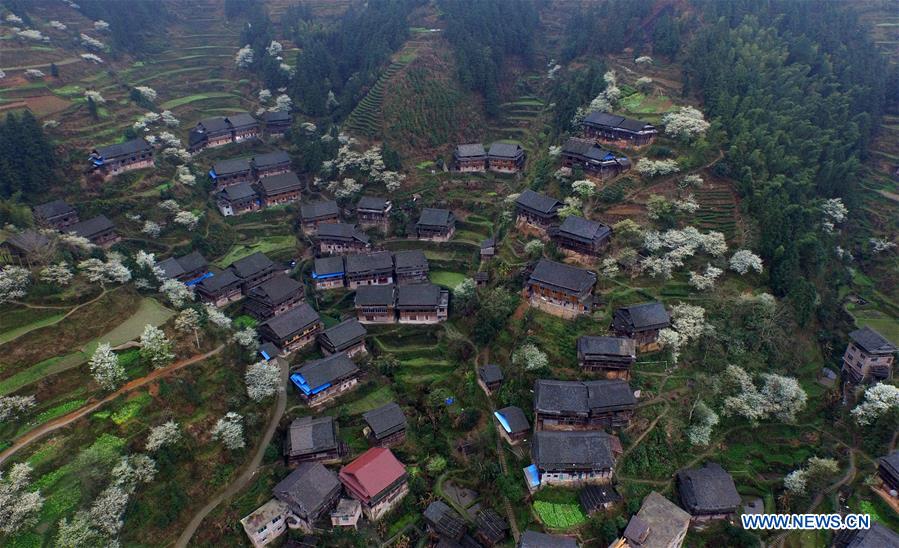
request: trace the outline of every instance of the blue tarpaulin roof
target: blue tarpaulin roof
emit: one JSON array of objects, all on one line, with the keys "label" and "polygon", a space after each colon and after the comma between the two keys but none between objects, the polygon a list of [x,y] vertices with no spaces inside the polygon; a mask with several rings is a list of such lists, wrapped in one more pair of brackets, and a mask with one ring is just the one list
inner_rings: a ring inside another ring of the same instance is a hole
[{"label": "blue tarpaulin roof", "polygon": [[206,279],[214,276],[214,273],[208,272],[194,279],[184,282],[186,286],[190,287],[200,283],[201,282]]},{"label": "blue tarpaulin roof", "polygon": [[507,433],[511,433],[512,431],[510,426],[508,422],[504,416],[497,411],[495,411],[494,414],[497,419],[503,427]]},{"label": "blue tarpaulin roof", "polygon": [[328,278],[343,277],[344,273],[343,272],[339,272],[324,274],[318,274],[313,271],[312,276],[313,279],[321,279]]},{"label": "blue tarpaulin roof", "polygon": [[214,169],[211,169],[208,173],[210,177],[210,178],[215,179],[217,178],[217,175]]},{"label": "blue tarpaulin roof", "polygon": [[540,484],[539,473],[536,465],[533,464],[523,469],[526,479],[530,488],[537,488]]},{"label": "blue tarpaulin roof", "polygon": [[332,383],[326,383],[317,387],[310,387],[303,376],[298,373],[293,373],[290,377],[291,381],[307,396],[316,394],[330,387]]}]

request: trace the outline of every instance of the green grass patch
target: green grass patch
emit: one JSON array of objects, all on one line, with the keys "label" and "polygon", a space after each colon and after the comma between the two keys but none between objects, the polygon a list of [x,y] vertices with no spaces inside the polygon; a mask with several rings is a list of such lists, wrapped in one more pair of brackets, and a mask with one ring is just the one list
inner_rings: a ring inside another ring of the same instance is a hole
[{"label": "green grass patch", "polygon": [[577,494],[574,490],[548,489],[537,493],[537,499],[534,503],[534,509],[544,524],[553,529],[569,529],[580,525],[586,522],[587,518],[581,509],[577,498]]},{"label": "green grass patch", "polygon": [[26,333],[36,329],[57,323],[64,317],[64,313],[59,313],[20,327],[1,333],[0,334],[0,344],[3,344],[12,340]]},{"label": "green grass patch", "polygon": [[249,327],[255,328],[258,323],[256,319],[251,316],[245,314],[237,317],[233,319],[233,324],[236,329],[243,329]]},{"label": "green grass patch", "polygon": [[110,418],[116,424],[120,426],[134,418],[140,413],[141,409],[152,401],[152,397],[147,393],[143,393],[138,396],[128,401],[118,410],[113,413]]},{"label": "green grass patch", "polygon": [[84,362],[88,358],[83,352],[75,352],[66,355],[54,357],[40,362],[7,378],[0,381],[0,395],[6,395],[16,391],[21,388],[37,381],[47,376],[67,370]]},{"label": "green grass patch", "polygon": [[363,413],[395,400],[395,396],[392,390],[389,386],[381,386],[367,394],[362,398],[344,405],[344,407],[348,414],[354,415]]},{"label": "green grass patch", "polygon": [[280,236],[272,236],[261,238],[258,242],[250,244],[238,244],[233,246],[225,255],[214,263],[223,268],[229,265],[235,261],[257,252],[268,253],[278,250],[293,249],[296,244],[296,238],[292,235],[284,235]]},{"label": "green grass patch", "polygon": [[212,92],[208,93],[196,94],[167,101],[162,104],[160,108],[169,110],[196,102],[210,99],[229,98],[235,97],[234,94],[226,92]]},{"label": "green grass patch", "polygon": [[849,311],[855,319],[857,324],[861,327],[867,326],[875,330],[895,344],[899,344],[899,321],[893,318],[881,311],[873,308],[869,308],[859,309],[857,308]]},{"label": "green grass patch", "polygon": [[432,271],[429,275],[431,281],[436,284],[445,287],[449,289],[453,289],[466,279],[465,275],[459,272],[443,271]]},{"label": "green grass patch", "polygon": [[33,426],[39,425],[64,415],[79,408],[85,404],[87,400],[81,399],[76,399],[55,406],[44,411],[35,417],[31,424]]}]

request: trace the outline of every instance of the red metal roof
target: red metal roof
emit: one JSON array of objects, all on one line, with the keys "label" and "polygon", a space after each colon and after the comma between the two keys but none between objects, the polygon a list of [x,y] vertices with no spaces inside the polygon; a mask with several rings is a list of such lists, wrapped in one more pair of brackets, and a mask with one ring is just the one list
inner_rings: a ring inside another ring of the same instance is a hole
[{"label": "red metal roof", "polygon": [[391,451],[386,448],[375,447],[370,449],[349,464],[343,467],[339,473],[339,478],[349,490],[363,497],[366,501],[376,496],[393,483],[404,475],[406,471],[404,465],[398,461]]}]

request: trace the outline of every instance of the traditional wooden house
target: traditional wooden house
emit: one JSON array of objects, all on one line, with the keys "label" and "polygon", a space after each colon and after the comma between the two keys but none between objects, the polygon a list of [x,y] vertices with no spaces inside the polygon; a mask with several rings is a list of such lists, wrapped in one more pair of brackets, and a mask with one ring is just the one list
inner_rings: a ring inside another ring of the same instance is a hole
[{"label": "traditional wooden house", "polygon": [[899,548],[899,534],[880,523],[872,519],[870,528],[864,529],[847,529],[835,531],[832,548]]},{"label": "traditional wooden house", "polygon": [[489,282],[489,273],[486,271],[480,271],[475,273],[474,278],[477,288],[482,288],[487,286]]},{"label": "traditional wooden house", "polygon": [[480,258],[482,261],[491,259],[495,255],[496,251],[496,241],[494,237],[490,237],[480,242]]},{"label": "traditional wooden house", "polygon": [[257,330],[262,341],[272,343],[280,349],[282,355],[286,355],[296,350],[311,344],[323,329],[323,325],[318,314],[308,303],[304,303],[278,316],[271,318],[258,326]]},{"label": "traditional wooden house", "polygon": [[495,510],[488,508],[477,510],[475,524],[477,528],[475,532],[475,537],[482,546],[489,548],[501,543],[507,538],[510,527],[507,521],[500,516]]},{"label": "traditional wooden house", "polygon": [[427,259],[422,250],[404,250],[393,253],[396,283],[400,285],[427,282],[429,270],[429,264]]},{"label": "traditional wooden house", "polygon": [[242,182],[226,187],[217,194],[216,203],[219,210],[223,216],[233,216],[256,211],[262,208],[262,203],[256,190],[248,183]]},{"label": "traditional wooden house", "polygon": [[363,419],[367,426],[365,431],[370,443],[375,446],[386,447],[400,444],[405,441],[407,424],[406,418],[400,406],[396,402],[391,402],[363,414]]},{"label": "traditional wooden house", "polygon": [[11,234],[0,244],[0,249],[18,264],[29,266],[33,263],[42,263],[51,259],[56,254],[56,248],[53,241],[48,235],[33,229],[26,229],[20,232]]},{"label": "traditional wooden house", "polygon": [[349,495],[361,502],[364,515],[371,521],[376,521],[399,504],[409,491],[405,467],[400,463],[389,449],[376,447],[370,449],[340,470],[339,477]]},{"label": "traditional wooden house", "polygon": [[498,364],[487,364],[477,368],[477,382],[488,395],[491,394],[500,388],[503,382],[504,378],[502,370]]},{"label": "traditional wooden house", "polygon": [[62,231],[67,227],[79,222],[79,217],[77,211],[71,206],[63,200],[55,200],[33,207],[33,214],[34,219],[41,227],[50,228]]},{"label": "traditional wooden house", "polygon": [[193,286],[199,283],[203,280],[211,276],[209,269],[209,263],[200,252],[196,251],[180,257],[171,257],[159,262],[158,265],[162,270],[166,278],[176,279],[189,286]]},{"label": "traditional wooden house", "polygon": [[93,218],[70,225],[63,230],[68,233],[85,238],[95,245],[102,247],[109,247],[121,240],[115,229],[115,225],[106,216],[101,214]]},{"label": "traditional wooden house", "polygon": [[596,276],[595,272],[544,259],[540,259],[526,283],[525,291],[531,306],[560,317],[567,318],[572,318],[582,314],[590,313],[593,309],[593,288],[596,282]]},{"label": "traditional wooden house", "polygon": [[247,292],[244,304],[244,310],[259,321],[263,321],[275,316],[282,314],[303,303],[305,298],[303,285],[285,274],[279,274],[254,287]]},{"label": "traditional wooden house", "polygon": [[188,140],[188,151],[194,153],[206,148],[211,148],[259,137],[259,123],[249,114],[244,112],[225,116],[219,116],[207,118],[200,120],[195,127],[190,130]]},{"label": "traditional wooden house", "polygon": [[644,498],[640,510],[632,517],[623,533],[623,539],[627,547],[636,548],[681,548],[690,525],[690,515],[656,491],[652,491]]},{"label": "traditional wooden house", "polygon": [[362,509],[361,504],[358,500],[354,499],[341,498],[336,507],[331,514],[331,523],[332,527],[352,527],[356,530],[359,519],[362,517]]},{"label": "traditional wooden house", "polygon": [[621,496],[612,484],[607,484],[603,485],[589,485],[583,488],[579,495],[579,501],[586,515],[591,516],[601,511],[607,510],[622,500]]},{"label": "traditional wooden house", "polygon": [[339,209],[336,201],[328,200],[301,205],[300,218],[300,223],[303,230],[307,233],[314,233],[321,224],[331,223],[335,223],[339,221]]},{"label": "traditional wooden house", "polygon": [[306,362],[300,367],[292,368],[290,379],[299,390],[301,398],[311,407],[315,407],[333,399],[357,387],[361,372],[354,362],[344,353],[338,353],[316,360]]},{"label": "traditional wooden house", "polygon": [[515,445],[524,440],[530,432],[530,425],[523,411],[519,407],[513,406],[509,406],[494,412],[494,417],[497,423],[497,429],[503,439],[511,445]]},{"label": "traditional wooden house", "polygon": [[446,209],[430,208],[424,208],[416,225],[417,238],[422,240],[439,241],[447,241],[453,236],[455,229],[455,218],[452,212]]},{"label": "traditional wooden house", "polygon": [[887,491],[895,491],[899,492],[899,451],[895,451],[878,460],[878,474],[885,486]]},{"label": "traditional wooden house", "polygon": [[255,548],[260,548],[272,542],[287,530],[287,520],[290,510],[285,503],[273,498],[268,501],[248,515],[241,519],[240,523],[252,544]]},{"label": "traditional wooden house", "polygon": [[290,113],[286,111],[266,111],[261,116],[261,120],[264,125],[265,135],[269,138],[278,138],[282,137],[290,130],[292,122]]},{"label": "traditional wooden house", "polygon": [[431,283],[420,283],[418,284],[402,285],[397,287],[397,294],[396,307],[399,317],[399,323],[425,324],[439,323],[446,320],[448,316],[449,291]]},{"label": "traditional wooden house", "polygon": [[251,158],[234,158],[221,160],[214,163],[208,174],[215,186],[215,190],[220,190],[232,185],[240,183],[251,183],[254,179],[252,169]]},{"label": "traditional wooden house", "polygon": [[427,525],[428,531],[431,537],[448,539],[456,542],[460,541],[467,531],[467,527],[466,523],[461,516],[439,499],[430,503],[425,510],[423,514],[424,520]]},{"label": "traditional wooden house", "polygon": [[351,255],[345,256],[346,276],[347,286],[352,289],[368,285],[386,285],[394,283],[393,272],[393,258],[390,252],[382,251],[372,253]]},{"label": "traditional wooden house", "polygon": [[242,298],[243,294],[241,289],[243,281],[230,269],[225,269],[201,280],[195,287],[196,292],[203,301],[214,305],[218,307],[223,307]]},{"label": "traditional wooden house", "polygon": [[623,337],[591,336],[578,337],[577,344],[578,365],[585,371],[603,373],[606,378],[615,379],[629,380],[631,367],[636,362],[636,348],[634,339]]},{"label": "traditional wooden house", "polygon": [[658,132],[654,126],[645,122],[599,111],[595,111],[588,114],[581,123],[581,127],[585,136],[599,140],[618,144],[624,146],[640,146],[651,144]]},{"label": "traditional wooden house", "polygon": [[259,179],[270,176],[286,173],[291,171],[291,162],[289,154],[282,150],[277,150],[272,152],[255,155],[251,161],[253,175],[255,179]]},{"label": "traditional wooden house", "polygon": [[242,291],[246,294],[253,288],[270,279],[280,272],[284,271],[283,266],[277,265],[261,252],[257,252],[245,257],[237,260],[232,263],[229,268],[242,280]]},{"label": "traditional wooden house", "polygon": [[274,497],[287,505],[290,512],[288,519],[288,525],[292,528],[298,528],[308,533],[313,532],[316,523],[323,517],[330,514],[330,510],[334,507],[338,500],[342,489],[341,483],[336,475],[319,462],[302,462],[285,478],[274,487],[273,492]]},{"label": "traditional wooden house", "polygon": [[355,318],[351,318],[337,324],[323,331],[318,337],[318,341],[322,351],[326,356],[342,352],[344,352],[350,357],[367,353],[365,338],[368,332],[363,325]]},{"label": "traditional wooden house", "polygon": [[259,345],[258,353],[259,357],[266,362],[271,363],[275,362],[280,354],[280,350],[276,346],[270,342],[265,342]]},{"label": "traditional wooden house", "polygon": [[316,236],[319,246],[319,252],[323,254],[330,255],[350,253],[361,253],[371,249],[371,240],[369,236],[363,232],[355,225],[344,223],[330,223],[319,226]]},{"label": "traditional wooden house", "polygon": [[360,286],[356,291],[354,305],[359,323],[394,323],[396,319],[396,286],[390,285],[379,285],[375,286]]},{"label": "traditional wooden house", "polygon": [[253,116],[246,112],[240,112],[228,116],[226,119],[230,127],[232,138],[235,143],[259,137],[260,133],[259,123]]},{"label": "traditional wooden house", "polygon": [[876,331],[867,326],[849,333],[850,341],[843,356],[842,365],[842,372],[845,379],[854,384],[870,381],[875,382],[892,378],[892,368],[895,358],[897,347]]},{"label": "traditional wooden house", "polygon": [[491,145],[487,155],[487,164],[490,171],[505,173],[514,173],[520,171],[524,165],[525,161],[525,150],[518,144],[513,144],[496,142]]},{"label": "traditional wooden house", "polygon": [[487,168],[487,154],[482,143],[465,144],[457,145],[453,154],[453,168],[458,171],[463,172],[484,172]]},{"label": "traditional wooden house", "polygon": [[302,462],[315,461],[328,463],[339,461],[344,450],[338,435],[338,425],[332,416],[306,416],[294,419],[288,427],[283,448],[284,457],[288,465],[295,466]]},{"label": "traditional wooden house", "polygon": [[670,326],[670,317],[661,302],[649,302],[618,308],[614,311],[612,323],[610,329],[619,337],[634,338],[637,352],[650,352],[660,349],[660,344],[658,340],[659,331]]},{"label": "traditional wooden house", "polygon": [[612,230],[609,226],[577,216],[567,216],[557,230],[552,231],[552,240],[563,250],[595,258],[611,241]]},{"label": "traditional wooden house", "polygon": [[636,408],[637,400],[631,387],[627,382],[618,380],[568,381],[540,379],[535,382],[534,410],[536,430],[587,430],[626,427]]},{"label": "traditional wooden house", "polygon": [[526,530],[521,536],[517,548],[580,548],[577,542],[574,538],[558,535],[554,535],[538,532],[531,530]]},{"label": "traditional wooden house", "polygon": [[631,165],[630,160],[625,157],[620,157],[611,152],[601,148],[594,141],[575,138],[571,138],[562,147],[561,154],[563,167],[572,168],[579,167],[588,174],[603,178],[612,177],[630,169]]},{"label": "traditional wooden house", "polygon": [[558,220],[558,211],[561,207],[563,203],[558,200],[528,189],[521,193],[515,202],[516,206],[516,222],[530,225],[541,230],[545,230]]},{"label": "traditional wooden house", "polygon": [[129,171],[151,167],[155,165],[153,148],[144,138],[137,138],[121,143],[99,147],[92,150],[89,156],[91,169],[107,178]]},{"label": "traditional wooden house", "polygon": [[294,172],[290,171],[263,177],[254,185],[264,206],[269,207],[285,204],[299,200],[302,188],[302,184]]},{"label": "traditional wooden house", "polygon": [[356,206],[356,215],[357,223],[362,227],[367,228],[372,227],[386,230],[389,225],[389,219],[392,208],[391,202],[383,198],[371,196],[362,196]]},{"label": "traditional wooden house", "polygon": [[605,484],[611,481],[617,456],[613,448],[621,442],[614,441],[612,436],[602,431],[583,431],[579,432],[561,431],[539,431],[534,434],[531,446],[533,465],[536,469],[538,483],[532,490],[555,485],[569,487],[587,484]]},{"label": "traditional wooden house", "polygon": [[344,278],[345,274],[344,257],[339,256],[316,258],[313,265],[312,278],[317,289],[332,289],[344,287]]},{"label": "traditional wooden house", "polygon": [[732,476],[716,463],[707,463],[703,467],[692,469],[681,470],[676,475],[677,490],[682,507],[691,515],[694,522],[725,518],[735,513],[741,505],[741,498],[736,489]]}]

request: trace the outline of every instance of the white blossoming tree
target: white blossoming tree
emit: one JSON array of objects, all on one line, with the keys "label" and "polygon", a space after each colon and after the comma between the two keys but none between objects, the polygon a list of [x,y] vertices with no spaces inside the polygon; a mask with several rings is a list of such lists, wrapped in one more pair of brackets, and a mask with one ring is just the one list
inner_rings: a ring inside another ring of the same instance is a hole
[{"label": "white blossoming tree", "polygon": [[676,160],[672,159],[653,160],[645,158],[638,161],[636,168],[637,172],[646,177],[652,177],[668,175],[679,172],[680,168]]},{"label": "white blossoming tree", "polygon": [[697,272],[690,271],[689,283],[691,286],[700,291],[706,291],[714,288],[717,279],[723,272],[723,270],[707,263],[705,272],[701,274]]},{"label": "white blossoming tree", "polygon": [[198,349],[200,348],[199,339],[200,315],[194,308],[186,308],[179,313],[175,320],[175,329],[183,333],[192,333],[195,338],[195,342]]},{"label": "white blossoming tree", "polygon": [[0,423],[20,416],[24,413],[32,409],[36,404],[36,398],[32,395],[28,396],[0,396]]},{"label": "white blossoming tree", "polygon": [[169,301],[177,308],[182,308],[194,300],[195,294],[191,289],[181,282],[172,278],[164,280],[160,287],[160,292],[164,294]]},{"label": "white blossoming tree", "polygon": [[252,47],[248,44],[242,48],[238,50],[238,51],[235,57],[235,64],[238,68],[242,68],[244,69],[249,67],[253,64],[254,60],[254,53]]},{"label": "white blossoming tree", "polygon": [[31,280],[31,274],[27,268],[16,266],[5,266],[0,272],[0,303],[20,299],[26,296],[28,287]]},{"label": "white blossoming tree", "polygon": [[696,108],[689,106],[684,106],[677,110],[666,114],[662,117],[662,122],[665,127],[665,133],[673,137],[689,141],[704,134],[711,125],[704,118],[703,114]]},{"label": "white blossoming tree", "polygon": [[280,56],[283,51],[283,47],[281,43],[273,40],[266,49],[266,53],[272,57],[276,57]]},{"label": "white blossoming tree", "polygon": [[728,383],[737,387],[736,393],[724,399],[725,414],[741,416],[755,422],[773,417],[783,422],[794,422],[797,413],[804,409],[807,401],[807,395],[795,378],[769,373],[760,376],[763,382],[761,389],[757,388],[748,372],[737,366],[729,365],[725,374]]},{"label": "white blossoming tree", "polygon": [[707,446],[710,442],[713,429],[718,424],[720,420],[718,415],[702,401],[698,401],[694,407],[690,419],[690,425],[687,430],[687,438],[692,445],[703,446]]},{"label": "white blossoming tree", "polygon": [[173,220],[175,223],[185,227],[186,229],[191,231],[194,230],[199,222],[199,216],[189,211],[179,211],[175,216]]},{"label": "white blossoming tree", "polygon": [[251,327],[247,327],[234,333],[232,337],[232,340],[245,349],[248,353],[252,354],[255,353],[259,346],[257,331]]},{"label": "white blossoming tree", "polygon": [[245,447],[244,433],[243,428],[243,417],[239,414],[235,412],[228,412],[224,417],[220,418],[212,430],[212,439],[220,441],[230,450],[236,450]]},{"label": "white blossoming tree", "polygon": [[161,233],[162,229],[161,225],[158,223],[150,220],[146,220],[143,225],[141,232],[145,234],[154,239],[159,237]]},{"label": "white blossoming tree", "polygon": [[535,258],[542,256],[544,249],[544,243],[538,239],[534,239],[527,242],[524,246],[524,250],[526,254],[530,257]]},{"label": "white blossoming tree", "polygon": [[143,359],[151,363],[153,367],[157,369],[166,366],[174,357],[171,342],[162,330],[147,323],[140,339],[140,354]]},{"label": "white blossoming tree", "polygon": [[873,424],[886,414],[899,410],[899,388],[889,384],[878,383],[866,389],[863,401],[851,410],[851,414],[859,425],[866,426]]},{"label": "white blossoming tree", "polygon": [[275,103],[270,110],[274,111],[287,112],[292,111],[293,105],[291,98],[286,94],[282,94],[275,98]]},{"label": "white blossoming tree", "polygon": [[742,275],[744,275],[751,270],[761,273],[763,269],[762,259],[749,250],[737,250],[732,256],[729,262],[730,269]]},{"label": "white blossoming tree", "polygon": [[869,238],[869,243],[871,246],[871,251],[875,254],[879,254],[890,250],[897,247],[897,243],[881,238]]},{"label": "white blossoming tree", "polygon": [[587,200],[596,194],[596,184],[589,180],[579,180],[572,183],[572,190],[583,200]]},{"label": "white blossoming tree", "polygon": [[208,322],[217,327],[223,329],[230,329],[232,326],[232,321],[223,312],[213,305],[207,303],[205,306],[205,311]]},{"label": "white blossoming tree", "polygon": [[546,354],[537,348],[534,344],[527,343],[522,345],[513,352],[512,359],[513,364],[524,367],[525,370],[534,371],[545,369],[548,365],[548,358]]},{"label": "white blossoming tree", "polygon": [[245,379],[247,394],[253,401],[260,402],[276,394],[281,384],[280,379],[280,369],[276,364],[265,361],[259,361],[248,366],[245,375]]},{"label": "white blossoming tree", "polygon": [[149,432],[145,445],[146,451],[155,452],[162,448],[174,445],[180,441],[181,437],[181,433],[180,426],[175,421],[167,421],[167,422],[151,428]]},{"label": "white blossoming tree", "polygon": [[89,361],[89,368],[93,377],[102,388],[106,390],[112,390],[118,387],[126,378],[126,373],[123,366],[120,364],[118,356],[113,352],[110,344],[106,343],[101,343],[95,351]]},{"label": "white blossoming tree", "polygon": [[43,506],[44,500],[39,491],[32,488],[30,481],[32,469],[28,463],[16,463],[11,468],[5,479],[0,471],[0,533],[10,536],[35,524]]},{"label": "white blossoming tree", "polygon": [[133,89],[135,89],[143,99],[149,102],[154,102],[157,98],[157,94],[156,90],[147,86],[137,86]]}]

